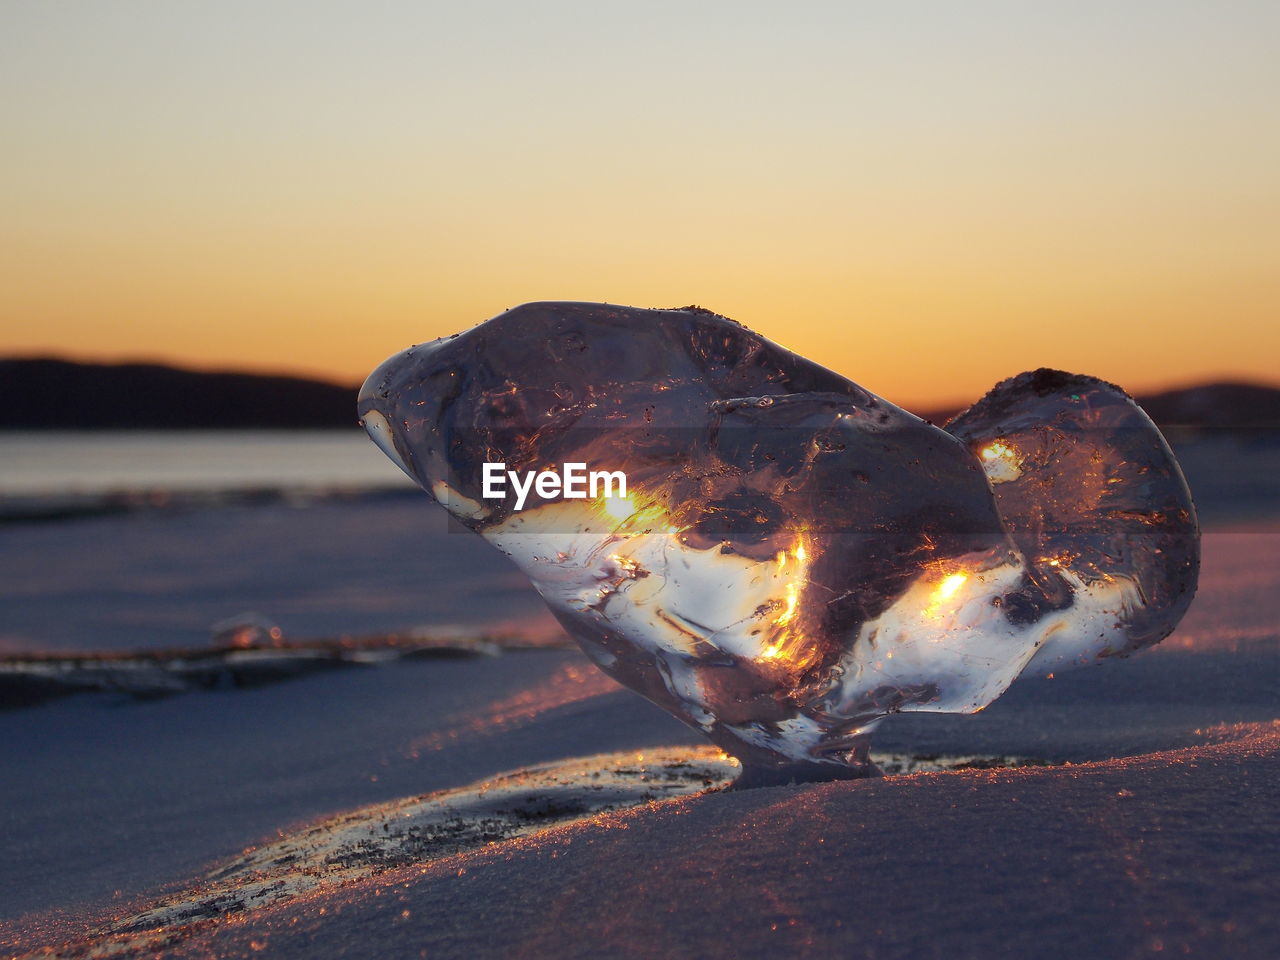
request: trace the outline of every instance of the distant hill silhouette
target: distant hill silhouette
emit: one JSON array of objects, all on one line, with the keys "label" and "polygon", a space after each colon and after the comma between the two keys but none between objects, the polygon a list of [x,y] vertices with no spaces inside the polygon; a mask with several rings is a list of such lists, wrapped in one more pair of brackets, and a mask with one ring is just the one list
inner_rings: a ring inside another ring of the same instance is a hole
[{"label": "distant hill silhouette", "polygon": [[[302,378],[228,372],[206,373],[152,364],[91,364],[44,358],[0,359],[0,429],[231,429],[278,428],[301,429],[354,427],[357,388]],[[1280,388],[1257,384],[1217,383],[1167,391],[1135,398],[1160,426],[1220,429],[1280,427]],[[959,411],[952,409],[925,413],[926,418],[940,424]]]},{"label": "distant hill silhouette", "polygon": [[354,427],[357,388],[294,377],[199,372],[151,364],[89,364],[44,358],[36,359],[0,359],[0,429],[344,428]]},{"label": "distant hill silhouette", "polygon": [[1138,398],[1138,402],[1154,421],[1162,425],[1207,428],[1243,428],[1280,427],[1280,389],[1266,385],[1228,382],[1209,384],[1168,391]]},{"label": "distant hill silhouette", "polygon": [[[1280,388],[1258,384],[1223,382],[1170,390],[1154,394],[1140,395],[1133,397],[1155,423],[1164,428],[1219,429],[1239,429],[1254,430],[1280,427]],[[963,408],[949,408],[920,414],[935,424],[944,424]]]}]

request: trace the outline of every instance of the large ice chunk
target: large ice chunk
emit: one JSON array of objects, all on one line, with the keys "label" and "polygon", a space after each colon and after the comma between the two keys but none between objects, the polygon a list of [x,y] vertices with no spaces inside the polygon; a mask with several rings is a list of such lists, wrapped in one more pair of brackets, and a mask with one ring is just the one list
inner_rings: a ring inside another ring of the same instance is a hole
[{"label": "large ice chunk", "polygon": [[[975,711],[997,698],[1036,655],[1076,661],[1130,651],[1166,636],[1186,608],[1195,585],[1198,536],[1191,502],[1176,462],[1153,425],[1121,391],[1097,381],[1043,371],[1007,381],[944,431],[724,318],[699,308],[652,310],[584,303],[534,303],[515,308],[464,333],[405,351],[378,367],[360,392],[361,419],[378,445],[456,517],[507,554],[525,571],[564,627],[603,670],[686,721],[744,761],[747,779],[850,776],[866,772],[867,733],[876,720],[899,710]],[[565,483],[532,481],[570,466],[626,474],[627,490],[568,496]],[[510,482],[485,488],[499,463]]]}]

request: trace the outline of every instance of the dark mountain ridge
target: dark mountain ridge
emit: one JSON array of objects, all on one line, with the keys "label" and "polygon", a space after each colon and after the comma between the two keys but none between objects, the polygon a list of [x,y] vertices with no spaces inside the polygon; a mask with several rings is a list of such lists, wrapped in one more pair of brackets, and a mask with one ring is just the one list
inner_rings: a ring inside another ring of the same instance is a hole
[{"label": "dark mountain ridge", "polygon": [[[51,358],[0,358],[0,429],[322,429],[355,427],[356,387],[297,377],[231,372],[204,372],[146,363],[90,364]],[[1171,390],[1135,398],[1161,427],[1201,429],[1259,429],[1280,427],[1280,388],[1261,384],[1222,382]],[[935,423],[943,423],[957,410],[939,410],[922,414]]]},{"label": "dark mountain ridge", "polygon": [[[1228,430],[1259,431],[1280,428],[1280,388],[1262,384],[1238,382],[1217,382],[1134,396],[1135,400],[1158,426],[1167,430],[1181,431]],[[964,408],[954,407],[919,414],[934,423],[944,424]]]},{"label": "dark mountain ridge", "polygon": [[236,372],[201,372],[154,364],[89,364],[50,358],[0,359],[0,429],[291,429],[355,427],[357,388],[298,377],[264,375]]}]

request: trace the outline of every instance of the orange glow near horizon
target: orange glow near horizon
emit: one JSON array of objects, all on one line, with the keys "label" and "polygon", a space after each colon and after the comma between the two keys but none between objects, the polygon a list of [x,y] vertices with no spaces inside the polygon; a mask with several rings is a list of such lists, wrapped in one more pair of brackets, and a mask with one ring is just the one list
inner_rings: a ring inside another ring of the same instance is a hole
[{"label": "orange glow near horizon", "polygon": [[1280,131],[1271,120],[1280,62],[1265,6],[1243,4],[1233,14],[1178,0],[1146,13],[931,3],[929,11],[859,10],[854,5],[786,12],[758,2],[664,9],[502,4],[502,15],[425,5],[371,18],[344,2],[215,5],[206,9],[103,1],[90,11],[32,3],[0,11],[0,115],[9,134],[0,167],[0,355],[52,354],[90,360],[149,359],[199,368],[294,373],[354,384],[401,347],[457,332],[524,301],[568,298],[662,308],[696,303],[721,313],[913,410],[970,402],[1002,378],[1042,365],[1099,376],[1138,392],[1217,379],[1275,380],[1280,358],[1280,191]]}]

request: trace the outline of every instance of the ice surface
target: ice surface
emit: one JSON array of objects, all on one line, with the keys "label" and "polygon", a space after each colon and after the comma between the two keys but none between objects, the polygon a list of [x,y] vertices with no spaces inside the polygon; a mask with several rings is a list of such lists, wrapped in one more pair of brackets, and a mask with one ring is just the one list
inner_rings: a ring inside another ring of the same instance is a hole
[{"label": "ice surface", "polygon": [[[459,520],[498,547],[524,570],[565,628],[604,671],[702,731],[745,764],[744,780],[867,773],[868,730],[895,711],[975,712],[994,700],[1034,658],[1081,662],[1129,652],[1167,636],[1191,600],[1198,568],[1198,530],[1188,491],[1173,456],[1150,421],[1119,389],[1092,379],[1042,370],[1004,382],[944,431],[725,318],[700,309],[652,310],[579,303],[535,303],[516,308],[466,332],[406,351],[376,369],[360,393],[360,414],[375,443]],[[627,497],[528,496],[484,497],[483,465],[497,462],[512,471],[556,471],[569,462],[627,474]]]}]

